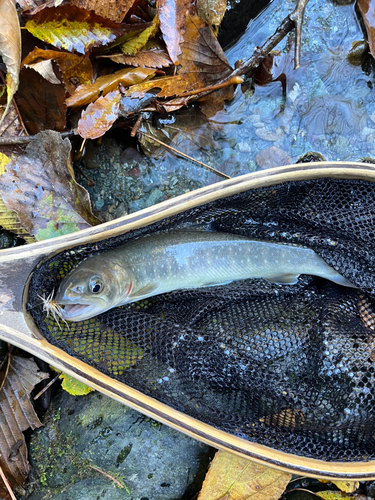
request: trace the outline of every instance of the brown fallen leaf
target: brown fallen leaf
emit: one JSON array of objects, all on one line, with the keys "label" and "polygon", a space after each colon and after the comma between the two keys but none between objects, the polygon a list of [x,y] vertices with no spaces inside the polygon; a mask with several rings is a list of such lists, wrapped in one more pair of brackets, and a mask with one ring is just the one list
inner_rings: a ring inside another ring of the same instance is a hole
[{"label": "brown fallen leaf", "polygon": [[70,52],[74,51],[83,54],[95,47],[106,45],[125,33],[139,30],[139,25],[122,25],[96,15],[94,12],[84,10],[69,4],[65,4],[58,7],[52,8],[46,8],[36,13],[31,20],[27,21],[25,28],[34,36],[45,42],[53,45],[58,48],[64,48]]},{"label": "brown fallen leaf", "polygon": [[168,97],[177,95],[192,89],[192,84],[185,77],[179,75],[168,77],[158,78],[129,87],[123,97],[142,98],[148,92],[153,89],[161,89],[154,94],[160,97]]},{"label": "brown fallen leaf", "polygon": [[225,14],[227,6],[227,0],[197,0],[197,13],[200,18],[206,21],[209,25],[214,26],[220,26],[222,20]]},{"label": "brown fallen leaf", "polygon": [[375,59],[375,24],[374,20],[375,10],[375,0],[358,0],[357,4],[365,25],[366,30],[371,54]]},{"label": "brown fallen leaf", "polygon": [[170,57],[174,64],[177,64],[179,61],[178,57],[181,52],[180,44],[183,39],[183,34],[185,30],[185,22],[187,9],[190,6],[191,0],[158,0],[158,15],[160,22],[160,28],[169,53]]},{"label": "brown fallen leaf", "polygon": [[102,0],[70,0],[70,3],[85,10],[90,11],[94,11],[97,15],[111,20],[117,23],[121,23],[130,8],[132,7],[136,0],[113,0],[106,2]]},{"label": "brown fallen leaf", "polygon": [[146,50],[139,51],[137,55],[114,54],[107,57],[113,61],[120,64],[124,64],[136,67],[161,68],[170,66],[172,62],[166,50],[159,48],[154,49]]},{"label": "brown fallen leaf", "polygon": [[233,70],[229,64],[221,47],[210,27],[202,20],[197,16],[192,16],[188,15],[186,19],[186,30],[183,43],[181,45],[182,52],[179,58],[179,62],[182,66],[178,73],[183,76],[194,82],[198,81],[202,87],[214,85],[231,74]]},{"label": "brown fallen leaf", "polygon": [[28,233],[34,236],[37,240],[41,240],[70,233],[99,223],[98,219],[92,215],[88,192],[75,181],[71,164],[69,159],[71,147],[68,139],[62,140],[59,133],[52,131],[46,131],[40,133],[26,148],[25,154],[13,160],[6,165],[7,174],[1,175],[0,196],[8,210],[12,210],[16,212],[22,225]]},{"label": "brown fallen leaf", "polygon": [[62,74],[66,91],[72,95],[77,87],[82,84],[91,84],[93,76],[93,68],[88,54],[84,55],[78,55],[65,52],[61,52],[50,50],[43,50],[37,47],[35,47],[33,51],[26,56],[22,63],[21,67],[29,67],[36,63],[43,61],[53,61],[57,62]]},{"label": "brown fallen leaf", "polygon": [[0,54],[7,69],[7,76],[6,80],[7,86],[7,104],[0,120],[0,124],[2,123],[8,111],[13,96],[17,90],[19,82],[19,74],[21,59],[21,38],[19,21],[14,0],[1,0],[0,5],[0,23],[1,27],[0,36]]},{"label": "brown fallen leaf", "polygon": [[218,451],[215,456],[213,461],[204,481],[198,500],[274,500],[278,500],[284,491],[292,476],[291,474],[263,466],[251,461],[223,451]]},{"label": "brown fallen leaf", "polygon": [[82,106],[94,101],[101,95],[105,95],[118,87],[120,82],[125,87],[130,86],[151,78],[155,75],[155,71],[153,69],[145,68],[125,68],[112,74],[99,77],[92,85],[82,85],[78,87],[71,97],[69,97],[66,101],[67,106],[76,107]]},{"label": "brown fallen leaf", "polygon": [[119,107],[121,95],[119,90],[115,90],[99,98],[93,103],[90,104],[83,112],[78,124],[77,131],[80,136],[87,139],[95,139],[105,134],[112,126],[118,117]]},{"label": "brown fallen leaf", "polygon": [[[13,489],[24,482],[28,475],[30,467],[27,458],[27,449],[23,433],[27,428],[36,429],[42,425],[38,418],[30,401],[30,394],[36,384],[50,376],[46,373],[40,372],[35,362],[31,359],[16,357],[12,357],[9,368],[8,374],[0,394],[0,464],[9,482]],[[0,494],[3,499],[6,495],[4,486],[0,484]]]},{"label": "brown fallen leaf", "polygon": [[[50,82],[44,78],[36,71],[32,69],[24,67],[21,71],[21,77],[19,89],[16,95],[16,101],[18,106],[24,123],[29,134],[36,134],[41,131],[50,129],[60,131],[65,130],[66,120],[65,90],[62,82],[58,85]],[[58,67],[53,62],[54,74],[58,73]]]}]

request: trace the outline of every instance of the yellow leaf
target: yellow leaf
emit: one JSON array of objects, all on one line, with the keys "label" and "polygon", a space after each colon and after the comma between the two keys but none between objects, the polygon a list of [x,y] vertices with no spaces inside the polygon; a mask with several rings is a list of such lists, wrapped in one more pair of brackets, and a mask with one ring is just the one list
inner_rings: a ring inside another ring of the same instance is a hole
[{"label": "yellow leaf", "polygon": [[4,112],[0,120],[0,125],[7,114],[13,96],[17,90],[19,81],[19,75],[21,59],[21,38],[19,21],[14,0],[2,0],[0,3],[0,21],[1,25],[0,40],[0,54],[7,69],[7,76],[6,80],[7,84],[7,104]]},{"label": "yellow leaf", "polygon": [[59,378],[62,379],[62,388],[70,394],[76,396],[81,396],[86,395],[95,390],[92,388],[77,380],[63,372],[62,372]]},{"label": "yellow leaf", "polygon": [[348,493],[352,493],[356,491],[359,487],[360,483],[357,481],[338,481],[332,480],[331,482],[337,486],[341,491]]},{"label": "yellow leaf", "polygon": [[266,467],[246,459],[222,451],[218,451],[207,474],[200,493],[197,500],[276,500],[280,498],[291,478],[291,474]]},{"label": "yellow leaf", "polygon": [[324,500],[355,500],[359,499],[358,495],[354,494],[355,495],[349,495],[340,491],[332,491],[326,490],[328,491],[324,491],[316,492],[315,495],[316,495]]},{"label": "yellow leaf", "polygon": [[[29,243],[36,241],[23,227],[15,211],[7,209],[1,198],[0,199],[0,226],[13,233],[25,239]],[[6,173],[5,167],[10,160],[7,156],[0,152],[0,176]]]},{"label": "yellow leaf", "polygon": [[121,51],[126,55],[133,55],[137,54],[140,50],[144,48],[149,39],[155,36],[158,31],[159,27],[159,20],[157,14],[154,18],[151,26],[143,31],[141,33],[122,44],[120,46]]}]

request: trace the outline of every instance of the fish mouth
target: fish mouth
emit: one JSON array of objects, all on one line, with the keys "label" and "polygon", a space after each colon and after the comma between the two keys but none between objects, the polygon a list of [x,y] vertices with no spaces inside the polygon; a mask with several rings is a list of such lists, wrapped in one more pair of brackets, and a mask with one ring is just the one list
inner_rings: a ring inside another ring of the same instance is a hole
[{"label": "fish mouth", "polygon": [[83,304],[73,304],[61,305],[64,320],[77,321],[85,319],[88,319],[98,313],[93,311],[94,307],[93,305]]}]

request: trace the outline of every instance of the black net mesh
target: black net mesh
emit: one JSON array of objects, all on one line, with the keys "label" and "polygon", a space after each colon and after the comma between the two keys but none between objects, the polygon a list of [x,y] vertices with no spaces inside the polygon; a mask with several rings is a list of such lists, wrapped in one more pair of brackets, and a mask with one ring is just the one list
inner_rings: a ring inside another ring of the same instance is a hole
[{"label": "black net mesh", "polygon": [[[195,208],[152,225],[94,245],[77,247],[53,257],[36,271],[31,281],[28,304],[35,322],[48,341],[105,373],[193,417],[246,439],[291,453],[327,460],[344,461],[364,461],[375,458],[375,268],[374,235],[375,227],[375,184],[350,180],[321,179],[288,183],[249,191]],[[84,258],[114,247],[143,234],[183,227],[190,224],[209,224],[219,231],[231,232],[271,241],[293,242],[311,247],[330,265],[357,286],[359,290],[341,287],[325,280],[306,276],[301,277],[296,285],[276,285],[263,280],[246,280],[223,286],[176,292],[113,309],[95,318],[59,328],[54,320],[43,312],[38,295],[46,296],[56,289],[67,272]]]}]

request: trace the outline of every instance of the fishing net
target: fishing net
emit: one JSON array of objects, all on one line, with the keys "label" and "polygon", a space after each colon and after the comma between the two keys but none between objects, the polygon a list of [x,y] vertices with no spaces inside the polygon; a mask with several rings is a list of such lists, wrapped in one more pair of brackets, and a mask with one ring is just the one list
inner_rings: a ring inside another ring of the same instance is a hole
[{"label": "fishing net", "polygon": [[[364,461],[375,458],[375,184],[357,180],[322,179],[293,182],[252,190],[206,204],[121,236],[59,253],[43,264],[34,274],[30,285],[28,306],[39,329],[49,342],[106,374],[182,412],[237,436],[286,452],[331,461]],[[192,224],[208,225],[218,231],[230,232],[270,241],[301,244],[312,248],[331,266],[360,289],[341,287],[323,279],[307,276],[300,277],[297,285],[276,285],[263,280],[245,280],[226,285],[171,293],[117,308],[89,320],[59,327],[42,309],[38,295],[46,296],[56,289],[67,272],[88,256],[103,252],[145,234],[183,227]]]}]

